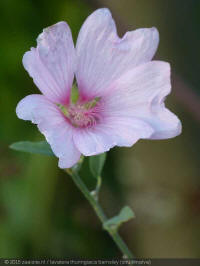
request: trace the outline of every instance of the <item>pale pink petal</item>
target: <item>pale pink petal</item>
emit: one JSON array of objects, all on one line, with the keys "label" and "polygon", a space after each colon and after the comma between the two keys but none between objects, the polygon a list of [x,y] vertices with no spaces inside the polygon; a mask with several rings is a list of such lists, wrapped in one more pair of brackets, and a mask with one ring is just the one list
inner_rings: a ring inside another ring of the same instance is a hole
[{"label": "pale pink petal", "polygon": [[32,48],[31,51],[26,52],[23,58],[23,64],[25,68],[33,79],[35,83],[42,93],[49,99],[54,102],[61,103],[65,104],[69,102],[70,96],[70,91],[73,81],[76,61],[75,56],[75,51],[71,33],[70,29],[66,22],[60,22],[56,24],[43,30],[43,32],[38,36],[37,43],[37,48]]},{"label": "pale pink petal", "polygon": [[154,28],[144,29],[140,29],[126,33],[123,38],[119,38],[116,31],[116,26],[108,9],[104,8],[96,11],[87,18],[80,31],[77,42],[77,57],[78,62],[76,76],[82,100],[83,99],[89,99],[93,97],[102,96],[112,82],[117,79],[126,72],[140,64],[150,61],[156,52],[159,40],[158,31]]},{"label": "pale pink petal", "polygon": [[109,90],[109,93],[103,98],[104,108],[104,116],[109,118],[111,127],[112,125],[112,120],[114,124],[121,119],[123,120],[127,120],[127,128],[133,124],[135,119],[141,120],[153,130],[152,135],[143,135],[143,128],[140,129],[140,138],[146,138],[159,139],[175,137],[181,133],[181,124],[178,118],[165,107],[164,103],[165,97],[169,94],[171,89],[170,74],[170,67],[168,63],[159,61],[152,61],[139,66],[125,74],[119,79],[113,83]]},{"label": "pale pink petal", "polygon": [[73,137],[74,142],[77,148],[82,154],[86,156],[90,156],[108,151],[111,148],[116,145],[115,141],[111,138],[113,137],[103,131],[101,127],[100,127],[98,131],[98,128],[81,129],[77,129],[74,134]]},{"label": "pale pink petal", "polygon": [[16,110],[18,117],[25,120],[29,120],[38,125],[38,127],[41,132],[45,136],[48,143],[50,144],[53,151],[58,158],[59,156],[59,168],[68,168],[72,166],[79,160],[80,156],[80,152],[76,148],[73,141],[73,129],[62,114],[57,106],[47,99],[42,95],[29,95],[20,101],[18,105]]},{"label": "pale pink petal", "polygon": [[146,123],[138,119],[120,118],[113,120],[108,117],[101,123],[92,128],[84,129],[77,129],[74,133],[73,138],[76,146],[82,154],[86,156],[90,156],[108,151],[111,148],[115,146],[125,146],[129,147],[131,146],[142,137],[148,137],[153,134],[153,129]]}]

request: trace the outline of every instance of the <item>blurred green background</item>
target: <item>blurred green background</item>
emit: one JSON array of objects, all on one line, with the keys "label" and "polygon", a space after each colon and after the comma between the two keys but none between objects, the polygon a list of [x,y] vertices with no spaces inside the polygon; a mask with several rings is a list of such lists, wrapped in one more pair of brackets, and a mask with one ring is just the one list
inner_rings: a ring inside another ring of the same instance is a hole
[{"label": "blurred green background", "polygon": [[[111,0],[103,1],[67,0],[0,0],[0,30],[1,34],[0,51],[0,207],[0,257],[13,258],[114,258],[122,256],[106,232],[101,230],[101,225],[90,207],[68,176],[57,168],[57,159],[53,158],[14,152],[8,149],[10,143],[22,140],[42,140],[43,137],[31,123],[17,119],[15,112],[16,103],[27,94],[37,93],[37,89],[23,68],[21,61],[23,55],[31,46],[35,46],[35,40],[42,29],[64,19],[70,25],[75,40],[81,25],[87,16],[98,7],[110,7],[121,37],[126,31],[141,27],[157,27],[160,33],[160,45],[155,59],[169,61],[172,66],[173,93],[168,97],[167,104],[181,119],[183,126],[183,134],[175,139],[158,141],[140,141],[131,148],[115,148],[109,152],[103,175],[103,185],[100,197],[106,213],[113,216],[126,204],[130,205],[135,212],[137,218],[122,226],[120,232],[137,257],[147,257],[151,258],[168,257],[183,258],[200,256],[200,100],[200,77],[199,73],[200,51],[200,0]],[[88,172],[86,159],[83,171],[84,180],[91,189],[94,185],[94,180]]]}]

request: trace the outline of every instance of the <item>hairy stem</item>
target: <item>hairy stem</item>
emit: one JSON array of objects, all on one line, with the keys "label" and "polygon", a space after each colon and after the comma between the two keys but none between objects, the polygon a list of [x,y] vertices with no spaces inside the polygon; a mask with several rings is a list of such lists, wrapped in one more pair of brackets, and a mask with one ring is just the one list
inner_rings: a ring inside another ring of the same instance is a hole
[{"label": "hairy stem", "polygon": [[[76,170],[72,170],[70,173],[68,172],[71,176],[74,182],[79,189],[83,194],[85,197],[89,202],[93,208],[95,212],[99,218],[101,220],[102,224],[107,221],[107,218],[103,210],[98,201],[97,197],[91,193],[90,192],[79,176]],[[116,230],[108,229],[107,230],[108,232],[118,247],[121,251],[125,258],[132,258],[134,257],[130,250],[129,250],[127,246],[119,234]]]}]

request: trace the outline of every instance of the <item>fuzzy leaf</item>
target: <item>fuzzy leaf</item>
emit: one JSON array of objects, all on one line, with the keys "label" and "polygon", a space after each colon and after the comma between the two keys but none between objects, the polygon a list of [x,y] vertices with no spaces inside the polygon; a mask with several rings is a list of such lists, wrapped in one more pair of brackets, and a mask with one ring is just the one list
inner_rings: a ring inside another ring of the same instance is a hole
[{"label": "fuzzy leaf", "polygon": [[10,148],[14,150],[25,152],[36,154],[41,154],[51,156],[55,156],[52,150],[51,149],[50,145],[45,141],[36,142],[26,141],[20,141],[22,142],[17,142],[10,145]]},{"label": "fuzzy leaf", "polygon": [[103,228],[107,230],[111,228],[114,230],[117,230],[122,223],[126,222],[135,217],[135,215],[133,211],[132,211],[130,207],[127,206],[123,207],[118,215],[111,218],[105,222],[104,221]]},{"label": "fuzzy leaf", "polygon": [[92,156],[90,157],[89,162],[91,172],[94,177],[97,178],[100,176],[101,176],[101,174],[106,158],[106,153],[103,153],[98,155]]}]

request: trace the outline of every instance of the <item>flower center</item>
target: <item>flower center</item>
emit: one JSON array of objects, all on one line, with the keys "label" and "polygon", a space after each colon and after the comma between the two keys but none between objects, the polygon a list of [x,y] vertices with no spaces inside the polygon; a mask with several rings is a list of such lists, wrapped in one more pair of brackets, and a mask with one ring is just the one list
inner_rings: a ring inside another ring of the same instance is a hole
[{"label": "flower center", "polygon": [[73,104],[73,103],[68,106],[64,106],[60,104],[57,104],[57,105],[68,120],[74,127],[85,128],[91,127],[95,125],[99,122],[100,118],[99,111],[99,106],[98,104],[99,98],[96,98],[89,102],[87,102],[82,104],[78,103]]}]

